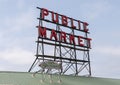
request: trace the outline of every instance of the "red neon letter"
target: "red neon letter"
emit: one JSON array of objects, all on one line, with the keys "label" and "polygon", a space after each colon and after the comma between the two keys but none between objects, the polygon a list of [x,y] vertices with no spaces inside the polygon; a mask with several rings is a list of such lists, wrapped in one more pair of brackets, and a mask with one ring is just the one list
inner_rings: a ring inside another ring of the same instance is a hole
[{"label": "red neon letter", "polygon": [[74,23],[72,17],[71,19],[71,27],[75,29],[76,27],[75,25],[74,27]]},{"label": "red neon letter", "polygon": [[84,41],[80,39],[83,37],[82,36],[78,36],[78,45],[80,46],[84,46],[84,44],[80,43]]},{"label": "red neon letter", "polygon": [[[58,14],[53,12],[52,13],[52,20],[54,23],[58,23]],[[55,18],[54,20],[54,15],[56,15]]]},{"label": "red neon letter", "polygon": [[75,44],[75,40],[74,35],[70,35],[70,44]]},{"label": "red neon letter", "polygon": [[60,34],[60,38],[61,42],[63,39],[66,44],[66,33],[65,32],[61,32]]},{"label": "red neon letter", "polygon": [[91,38],[87,38],[88,42],[87,45],[90,49],[91,47],[91,42],[89,41],[93,40]]},{"label": "red neon letter", "polygon": [[83,27],[85,32],[88,32],[87,26],[90,25],[86,22],[83,22]]},{"label": "red neon letter", "polygon": [[53,36],[56,41],[57,41],[57,35],[55,31],[55,30],[52,29],[50,39],[51,39],[51,41]]},{"label": "red neon letter", "polygon": [[43,37],[46,38],[46,28],[41,28],[43,27],[39,26],[38,30],[39,38],[41,35],[43,39]]},{"label": "red neon letter", "polygon": [[62,15],[62,25],[67,26],[68,24],[68,20],[67,22],[68,18],[67,17]]},{"label": "red neon letter", "polygon": [[46,15],[47,16],[49,14],[48,10],[44,8],[42,8],[42,14],[41,12],[42,16],[42,19],[44,19]]}]

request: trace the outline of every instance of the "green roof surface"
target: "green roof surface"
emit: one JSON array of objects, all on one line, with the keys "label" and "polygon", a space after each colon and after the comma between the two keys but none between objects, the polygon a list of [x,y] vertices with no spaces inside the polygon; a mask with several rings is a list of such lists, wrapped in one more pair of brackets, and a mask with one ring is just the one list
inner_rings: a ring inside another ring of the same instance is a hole
[{"label": "green roof surface", "polygon": [[60,77],[62,81],[61,83],[56,82],[58,81],[58,75],[53,75],[52,77],[53,81],[51,84],[50,81],[49,75],[44,75],[45,77],[45,81],[43,82],[41,82],[42,78],[42,74],[36,74],[36,76],[34,77],[31,75],[34,73],[24,72],[0,72],[0,85],[120,85],[120,79],[115,79],[103,78],[89,77],[71,76],[64,75],[60,76]]}]

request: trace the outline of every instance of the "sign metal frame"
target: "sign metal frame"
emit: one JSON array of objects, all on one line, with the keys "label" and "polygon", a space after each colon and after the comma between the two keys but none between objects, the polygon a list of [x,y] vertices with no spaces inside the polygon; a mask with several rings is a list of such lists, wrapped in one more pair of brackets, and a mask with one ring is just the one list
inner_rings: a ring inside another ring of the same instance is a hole
[{"label": "sign metal frame", "polygon": [[[47,60],[57,61],[58,62],[62,64],[61,73],[61,74],[74,75],[84,75],[91,76],[91,71],[90,58],[89,51],[91,48],[90,42],[91,40],[92,39],[88,38],[89,31],[87,28],[88,24],[85,22],[80,21],[75,19],[70,18],[64,15],[59,14],[52,11],[50,11],[46,9],[37,7],[40,11],[40,16],[41,17],[37,18],[39,20],[39,24],[40,25],[36,26],[38,30],[38,38],[36,42],[37,44],[36,58],[30,68],[28,72],[30,72],[35,68],[38,63],[39,62],[43,62]],[[54,33],[52,33],[53,28],[48,28],[48,25],[46,28],[44,23],[55,24]],[[51,46],[53,50],[54,53],[50,55],[50,54],[45,53],[45,52],[50,50],[50,48],[46,49],[48,47],[46,46]],[[81,40],[77,41],[76,38],[80,37],[78,36],[80,35],[75,32],[82,32],[83,34],[81,38]],[[39,30],[44,28],[46,29],[45,33],[49,32],[49,34],[43,34],[45,35],[40,34],[40,32],[42,33],[44,32]],[[65,42],[65,39],[67,40],[66,41],[70,41],[70,37],[67,35],[73,35],[72,39],[71,37],[71,42]],[[67,29],[65,30],[64,30],[66,33],[63,35],[59,34],[64,31],[63,30],[63,27]],[[51,21],[48,17],[48,19],[45,18],[49,15],[47,14],[51,14]],[[68,25],[67,23],[68,23],[67,19],[69,20],[71,24]],[[68,27],[70,31],[71,29],[70,33],[67,33],[67,32]],[[74,23],[75,22],[79,24],[76,27]],[[76,42],[80,43],[76,45],[75,42]],[[48,36],[52,36],[51,38],[48,38]],[[64,18],[61,20],[62,16]],[[82,27],[79,26],[83,25],[82,26]],[[44,13],[44,17],[43,15]],[[55,16],[56,14],[56,18]],[[57,40],[56,38],[57,36]],[[51,35],[50,34],[51,32]],[[66,37],[65,36],[66,34]]]}]

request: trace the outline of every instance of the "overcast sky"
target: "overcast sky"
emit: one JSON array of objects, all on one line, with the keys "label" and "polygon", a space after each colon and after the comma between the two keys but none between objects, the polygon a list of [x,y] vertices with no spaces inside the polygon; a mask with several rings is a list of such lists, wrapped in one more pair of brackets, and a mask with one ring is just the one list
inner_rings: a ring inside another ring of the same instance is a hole
[{"label": "overcast sky", "polygon": [[37,7],[46,8],[50,10],[54,11],[58,13],[63,14],[76,19],[88,22],[89,23],[90,35],[89,35],[92,39],[92,48],[90,52],[91,62],[92,71],[92,75],[96,77],[119,78],[120,80],[120,10],[119,12],[120,4],[120,0],[0,0],[0,71],[28,71],[35,58],[36,48],[36,44],[35,42],[37,38],[37,31],[35,27],[36,26],[38,25],[38,20],[36,19],[39,15],[39,10],[35,8]]}]

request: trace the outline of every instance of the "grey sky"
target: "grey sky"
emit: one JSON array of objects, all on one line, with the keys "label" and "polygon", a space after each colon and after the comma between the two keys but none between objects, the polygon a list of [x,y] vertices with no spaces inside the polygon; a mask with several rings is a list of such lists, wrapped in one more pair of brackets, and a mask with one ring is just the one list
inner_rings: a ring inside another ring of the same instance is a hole
[{"label": "grey sky", "polygon": [[34,60],[35,56],[34,57],[36,50],[36,44],[35,42],[37,38],[37,31],[35,27],[38,23],[37,19],[35,19],[39,16],[39,12],[36,8],[37,6],[42,8],[46,8],[55,12],[57,12],[79,20],[85,21],[89,23],[90,35],[92,39],[92,48],[90,52],[91,57],[91,61],[92,71],[93,76],[104,77],[115,78],[119,78],[120,80],[120,61],[119,63],[120,57],[120,31],[119,27],[120,18],[119,20],[120,12],[119,10],[120,6],[119,4],[120,2],[119,0],[63,0],[33,0],[0,0],[0,41],[0,70],[3,71],[27,71]]}]

